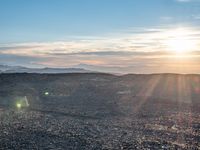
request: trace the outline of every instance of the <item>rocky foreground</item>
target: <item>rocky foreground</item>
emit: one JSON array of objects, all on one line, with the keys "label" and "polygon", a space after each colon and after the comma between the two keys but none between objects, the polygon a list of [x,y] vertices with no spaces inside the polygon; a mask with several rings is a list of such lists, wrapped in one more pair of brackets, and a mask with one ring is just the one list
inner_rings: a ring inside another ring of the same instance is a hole
[{"label": "rocky foreground", "polygon": [[[62,150],[69,149],[150,149],[200,149],[200,76],[196,75],[174,75],[170,74],[154,75],[136,75],[116,76],[105,74],[62,74],[58,75],[18,74],[0,74],[0,149],[58,149]],[[20,100],[22,101],[26,96],[29,104],[30,105],[17,107]]]}]

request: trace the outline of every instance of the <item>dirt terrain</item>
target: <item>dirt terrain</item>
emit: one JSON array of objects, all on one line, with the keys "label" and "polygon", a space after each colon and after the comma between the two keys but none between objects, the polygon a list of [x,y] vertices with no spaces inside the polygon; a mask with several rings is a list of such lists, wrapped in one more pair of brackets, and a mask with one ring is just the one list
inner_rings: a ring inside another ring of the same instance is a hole
[{"label": "dirt terrain", "polygon": [[[22,73],[20,74],[0,74],[0,149],[92,149],[174,149],[200,149],[200,75],[159,74],[143,75],[131,75],[117,76],[109,74],[97,73],[51,74],[30,74]],[[27,98],[28,105],[21,104]]]}]

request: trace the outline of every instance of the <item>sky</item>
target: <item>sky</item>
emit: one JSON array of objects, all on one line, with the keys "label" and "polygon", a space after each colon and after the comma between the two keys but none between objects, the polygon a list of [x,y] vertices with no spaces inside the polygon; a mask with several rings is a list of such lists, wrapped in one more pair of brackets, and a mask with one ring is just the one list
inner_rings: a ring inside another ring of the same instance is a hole
[{"label": "sky", "polygon": [[29,67],[80,67],[108,72],[137,73],[200,73],[199,64],[200,66],[200,0],[0,0],[0,65],[22,66]]}]

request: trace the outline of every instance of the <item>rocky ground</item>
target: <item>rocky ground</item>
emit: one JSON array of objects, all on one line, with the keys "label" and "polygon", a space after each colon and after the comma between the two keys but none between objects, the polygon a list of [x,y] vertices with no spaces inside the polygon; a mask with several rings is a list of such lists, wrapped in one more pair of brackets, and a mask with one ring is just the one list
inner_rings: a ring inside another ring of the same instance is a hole
[{"label": "rocky ground", "polygon": [[[141,76],[135,75],[119,77],[110,75],[102,74],[48,75],[24,74],[2,74],[0,78],[0,149],[42,149],[58,149],[62,150],[71,149],[142,149],[148,150],[159,149],[200,149],[200,128],[199,95],[198,91],[200,78],[199,76],[165,75]],[[23,100],[26,95],[29,105],[21,107],[17,107],[16,103]],[[179,84],[167,87],[176,81]],[[173,89],[176,89],[175,93]]]}]

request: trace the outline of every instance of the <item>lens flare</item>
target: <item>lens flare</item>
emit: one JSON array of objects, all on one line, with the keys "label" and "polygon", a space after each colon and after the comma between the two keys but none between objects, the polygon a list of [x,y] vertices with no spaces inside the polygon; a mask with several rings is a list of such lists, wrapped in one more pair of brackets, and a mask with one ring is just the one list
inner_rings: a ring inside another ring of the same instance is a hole
[{"label": "lens flare", "polygon": [[47,92],[43,93],[47,96],[49,95],[49,92]]},{"label": "lens flare", "polygon": [[22,105],[19,103],[17,103],[16,106],[18,109],[21,109]]}]

